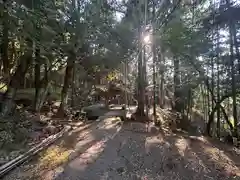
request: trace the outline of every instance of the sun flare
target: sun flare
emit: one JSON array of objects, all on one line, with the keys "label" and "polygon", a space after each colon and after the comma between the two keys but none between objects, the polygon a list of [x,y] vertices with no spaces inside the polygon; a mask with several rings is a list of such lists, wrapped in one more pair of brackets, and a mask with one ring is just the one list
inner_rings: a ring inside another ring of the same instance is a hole
[{"label": "sun flare", "polygon": [[146,44],[150,43],[150,35],[145,35],[143,39],[144,43]]}]

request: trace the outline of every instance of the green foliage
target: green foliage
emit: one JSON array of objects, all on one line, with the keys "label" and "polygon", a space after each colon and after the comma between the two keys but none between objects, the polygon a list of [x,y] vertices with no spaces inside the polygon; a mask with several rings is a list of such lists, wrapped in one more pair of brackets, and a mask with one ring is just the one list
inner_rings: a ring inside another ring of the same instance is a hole
[{"label": "green foliage", "polygon": [[[76,53],[75,59],[77,64],[79,64],[86,69],[91,69],[91,67],[101,65],[101,70],[103,70],[107,67],[112,69],[117,67],[117,65],[121,60],[121,54],[117,54],[114,52],[119,52],[120,46],[117,42],[120,38],[116,36],[117,29],[115,25],[114,12],[110,5],[106,1],[101,2],[93,0],[91,1],[80,0],[64,1],[48,1],[44,0],[32,1],[20,0],[22,1],[13,1],[8,5],[9,38],[14,44],[14,52],[10,52],[14,56],[13,68],[15,68],[21,56],[29,49],[35,49],[29,43],[30,41],[40,48],[41,64],[47,63],[50,69],[58,70],[60,68],[65,64],[65,61],[72,51]],[[88,61],[91,58],[91,62],[86,63],[83,61]],[[2,8],[0,12],[4,12]],[[2,6],[4,2],[1,1]]]},{"label": "green foliage", "polygon": [[[157,84],[164,81],[164,86],[171,94],[176,86],[181,93],[181,98],[185,104],[189,103],[190,99],[194,99],[192,103],[200,104],[204,98],[200,98],[202,84],[204,84],[206,79],[210,82],[216,82],[216,77],[217,73],[221,74],[220,82],[219,88],[227,90],[231,89],[230,78],[230,56],[226,53],[228,50],[229,39],[219,43],[218,49],[217,44],[212,38],[218,35],[211,30],[217,31],[206,26],[206,21],[209,25],[212,15],[211,8],[206,1],[202,1],[194,6],[190,5],[185,2],[180,3],[167,1],[162,2],[154,1],[129,1],[124,3],[112,1],[84,0],[71,0],[67,1],[59,0],[41,0],[33,1],[23,0],[19,1],[8,1],[6,7],[6,1],[1,1],[0,12],[1,16],[0,23],[7,31],[9,41],[7,49],[8,51],[11,76],[15,73],[17,68],[27,53],[33,54],[25,79],[29,80],[31,85],[24,90],[24,96],[34,97],[34,72],[33,68],[37,62],[40,64],[41,75],[41,80],[44,80],[45,75],[48,74],[48,81],[54,86],[51,91],[59,98],[64,79],[65,67],[70,61],[73,62],[77,79],[73,80],[73,84],[77,85],[80,90],[85,82],[95,83],[101,77],[108,76],[109,81],[116,79],[116,71],[119,67],[121,62],[126,61],[133,64],[139,63],[140,61],[133,62],[139,58],[142,47],[141,35],[145,23],[155,30],[152,38],[156,44],[156,49],[149,48],[146,53],[150,58],[152,54],[150,51],[156,50],[158,58],[156,65],[157,73],[159,77]],[[116,21],[116,11],[120,3],[123,8],[123,17],[121,21]],[[140,80],[137,76],[136,66],[132,66],[131,73],[131,81],[133,85],[134,79]],[[219,69],[210,74],[210,67],[214,68],[217,64]],[[40,50],[38,59],[36,59],[36,50]],[[143,2],[148,2],[146,12]],[[148,73],[145,80],[151,82]],[[204,87],[204,95],[208,95],[206,87]],[[25,87],[24,82],[21,78],[21,87]],[[1,45],[6,40],[1,36]],[[156,12],[155,17],[153,17],[153,6]],[[212,87],[214,95],[217,90]],[[234,25],[239,28],[239,22]],[[214,65],[209,65],[211,60]],[[176,66],[176,58],[179,62]],[[238,32],[235,37],[239,37]],[[222,57],[217,59],[217,55]],[[180,81],[176,84],[176,79]],[[1,84],[7,84],[5,81]],[[222,24],[218,28],[222,28]],[[145,85],[143,81],[141,83]]]}]

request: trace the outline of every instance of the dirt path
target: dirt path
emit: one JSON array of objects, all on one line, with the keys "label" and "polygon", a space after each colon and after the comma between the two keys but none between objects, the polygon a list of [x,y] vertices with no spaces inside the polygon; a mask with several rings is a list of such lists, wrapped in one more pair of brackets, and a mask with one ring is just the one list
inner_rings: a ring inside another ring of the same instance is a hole
[{"label": "dirt path", "polygon": [[[189,138],[174,134],[156,133],[145,132],[145,125],[137,123],[132,124],[128,123],[123,125],[116,120],[110,120],[108,119],[92,126],[86,130],[77,130],[56,145],[60,150],[54,159],[50,159],[46,158],[47,154],[46,152],[31,166],[35,166],[41,167],[32,172],[33,167],[23,173],[24,169],[20,168],[12,177],[8,176],[8,179],[33,179],[58,180],[152,180],[211,180],[215,179],[222,180],[228,180],[240,179],[240,153],[224,144],[213,142],[204,138]],[[45,161],[45,166],[38,165]],[[38,176],[33,177],[33,174],[38,174]],[[51,152],[55,149],[50,149]],[[64,159],[61,161],[58,159]]]}]

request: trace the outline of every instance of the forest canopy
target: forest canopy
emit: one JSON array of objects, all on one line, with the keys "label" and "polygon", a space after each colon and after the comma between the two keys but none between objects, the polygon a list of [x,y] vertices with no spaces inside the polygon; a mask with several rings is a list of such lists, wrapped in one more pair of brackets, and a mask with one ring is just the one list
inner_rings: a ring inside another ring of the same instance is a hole
[{"label": "forest canopy", "polygon": [[107,84],[119,83],[130,90],[132,95],[138,102],[137,112],[143,115],[146,104],[145,92],[152,91],[151,101],[154,108],[154,115],[158,105],[162,108],[169,106],[175,111],[187,116],[196,110],[202,113],[204,121],[207,125],[208,135],[216,131],[219,138],[223,129],[229,128],[234,136],[238,135],[239,99],[239,80],[240,66],[239,43],[239,2],[227,0],[216,1],[204,0],[200,1],[166,0],[162,1],[156,0],[141,1],[99,0],[38,0],[34,1],[22,0],[18,1],[10,0],[2,0],[0,8],[1,16],[0,20],[1,26],[1,79],[2,93],[1,110],[2,116],[9,116],[16,108],[16,102],[19,98],[19,92],[24,92],[35,99],[29,103],[35,112],[39,112],[51,94],[61,102],[58,111],[59,116],[63,115],[69,106],[87,100],[82,98],[104,79]]}]

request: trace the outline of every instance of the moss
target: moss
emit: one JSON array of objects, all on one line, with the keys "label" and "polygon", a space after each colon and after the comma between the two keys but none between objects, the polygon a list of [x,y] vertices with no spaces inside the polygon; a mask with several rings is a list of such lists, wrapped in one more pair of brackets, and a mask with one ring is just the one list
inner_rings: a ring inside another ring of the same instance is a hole
[{"label": "moss", "polygon": [[7,90],[7,85],[4,83],[0,83],[0,93],[5,93]]},{"label": "moss", "polygon": [[49,168],[51,169],[60,165],[68,161],[69,156],[71,152],[71,150],[67,150],[58,146],[51,146],[51,147],[47,149],[47,150],[40,154],[40,156],[39,163],[40,167],[45,168]]}]

